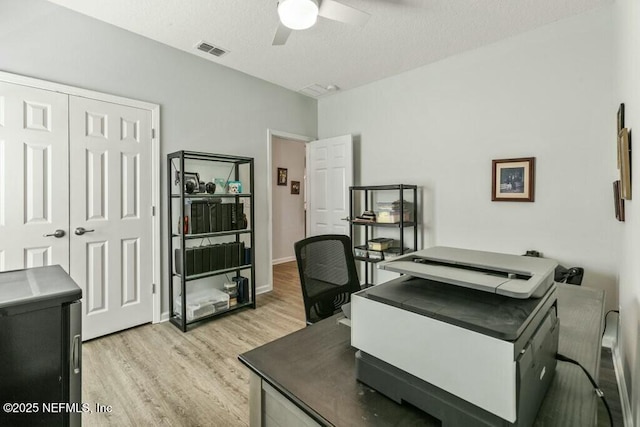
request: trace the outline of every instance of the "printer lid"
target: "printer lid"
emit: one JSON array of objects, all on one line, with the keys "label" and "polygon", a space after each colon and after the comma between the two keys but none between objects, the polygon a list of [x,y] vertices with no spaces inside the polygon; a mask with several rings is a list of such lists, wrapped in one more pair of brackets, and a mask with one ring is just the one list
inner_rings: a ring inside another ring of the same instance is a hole
[{"label": "printer lid", "polygon": [[360,291],[357,295],[377,302],[441,321],[502,340],[516,341],[549,299],[556,300],[556,286],[551,286],[541,298],[519,299],[466,288],[426,279],[405,276]]},{"label": "printer lid", "polygon": [[408,254],[391,260],[378,263],[378,268],[408,275],[498,294],[510,297],[524,299],[532,297],[538,298],[544,295],[553,280],[553,276],[557,263],[549,259],[529,257],[457,248],[437,246]]}]

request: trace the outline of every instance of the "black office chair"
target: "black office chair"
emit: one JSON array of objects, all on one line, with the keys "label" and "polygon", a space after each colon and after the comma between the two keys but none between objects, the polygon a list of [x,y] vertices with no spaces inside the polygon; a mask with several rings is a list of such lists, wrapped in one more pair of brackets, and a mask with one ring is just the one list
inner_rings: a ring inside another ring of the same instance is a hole
[{"label": "black office chair", "polygon": [[308,325],[331,316],[339,310],[343,304],[349,302],[351,293],[361,290],[352,251],[351,239],[344,235],[320,235],[307,238],[295,243],[294,246],[305,308],[306,320]]}]

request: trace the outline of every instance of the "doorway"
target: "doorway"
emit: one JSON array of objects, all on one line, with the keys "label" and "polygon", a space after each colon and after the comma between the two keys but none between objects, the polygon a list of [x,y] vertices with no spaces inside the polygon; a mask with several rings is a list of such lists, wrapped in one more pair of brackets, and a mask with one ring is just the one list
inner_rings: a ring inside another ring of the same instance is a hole
[{"label": "doorway", "polygon": [[305,142],[274,137],[272,141],[272,157],[273,161],[272,170],[272,228],[273,232],[272,245],[272,265],[295,261],[293,247],[294,243],[306,237],[306,222],[305,160]]},{"label": "doorway", "polygon": [[268,130],[267,147],[268,158],[267,162],[268,178],[267,182],[269,224],[268,228],[269,252],[268,264],[269,272],[269,283],[256,289],[256,294],[273,290],[273,265],[294,261],[295,257],[293,246],[294,242],[303,239],[306,235],[306,188],[305,169],[306,143],[315,139],[310,137],[272,130]]}]

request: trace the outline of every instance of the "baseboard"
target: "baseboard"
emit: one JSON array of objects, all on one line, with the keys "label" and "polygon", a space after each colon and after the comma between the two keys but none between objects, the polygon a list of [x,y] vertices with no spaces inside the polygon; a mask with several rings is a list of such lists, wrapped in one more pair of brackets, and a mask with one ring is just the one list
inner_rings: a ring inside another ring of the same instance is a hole
[{"label": "baseboard", "polygon": [[291,257],[287,257],[273,260],[271,265],[275,265],[284,263],[291,262],[296,260],[295,256],[289,256]]},{"label": "baseboard", "polygon": [[269,292],[273,290],[273,285],[271,284],[268,284],[264,285],[256,287],[255,291],[257,296],[258,295],[264,293]]},{"label": "baseboard", "polygon": [[629,399],[628,389],[626,385],[622,362],[618,346],[614,345],[612,349],[612,356],[616,378],[618,385],[618,389],[620,397],[623,419],[625,427],[633,427],[633,419],[631,407]]},{"label": "baseboard", "polygon": [[160,322],[159,323],[168,321],[170,316],[168,311],[161,313],[161,315]]}]

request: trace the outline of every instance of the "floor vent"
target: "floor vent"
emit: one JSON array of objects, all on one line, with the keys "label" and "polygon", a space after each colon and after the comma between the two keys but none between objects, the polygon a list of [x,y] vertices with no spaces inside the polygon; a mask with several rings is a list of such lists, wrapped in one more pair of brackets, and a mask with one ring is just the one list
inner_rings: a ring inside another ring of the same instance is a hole
[{"label": "floor vent", "polygon": [[196,47],[197,49],[208,53],[213,55],[217,57],[220,57],[228,53],[228,51],[218,47],[206,42],[199,42]]}]

